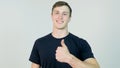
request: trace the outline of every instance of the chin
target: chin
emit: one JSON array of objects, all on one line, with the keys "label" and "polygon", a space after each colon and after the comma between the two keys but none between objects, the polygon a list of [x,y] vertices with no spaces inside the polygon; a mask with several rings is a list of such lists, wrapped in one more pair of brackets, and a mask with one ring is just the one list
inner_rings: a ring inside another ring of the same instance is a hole
[{"label": "chin", "polygon": [[55,29],[61,30],[65,29],[65,27],[58,27]]}]

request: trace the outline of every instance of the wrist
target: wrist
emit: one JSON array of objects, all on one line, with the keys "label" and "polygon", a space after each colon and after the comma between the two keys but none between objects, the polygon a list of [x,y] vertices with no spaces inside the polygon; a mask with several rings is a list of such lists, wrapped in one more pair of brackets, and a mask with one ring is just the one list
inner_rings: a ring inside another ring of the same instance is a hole
[{"label": "wrist", "polygon": [[79,65],[80,61],[80,60],[73,55],[71,54],[69,57],[69,58],[67,62],[72,68],[80,67],[77,65]]},{"label": "wrist", "polygon": [[66,62],[66,63],[71,64],[71,63],[73,60],[74,56],[71,54],[70,54],[67,61]]}]

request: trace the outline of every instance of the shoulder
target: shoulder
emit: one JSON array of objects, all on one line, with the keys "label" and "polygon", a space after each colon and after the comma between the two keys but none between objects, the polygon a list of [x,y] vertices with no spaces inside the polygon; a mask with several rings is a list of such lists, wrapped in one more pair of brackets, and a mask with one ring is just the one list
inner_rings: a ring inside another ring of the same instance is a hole
[{"label": "shoulder", "polygon": [[80,41],[84,41],[86,40],[82,38],[75,35],[71,33],[70,32],[70,36],[72,39],[80,42]]},{"label": "shoulder", "polygon": [[71,33],[70,34],[70,38],[71,38],[73,42],[75,42],[78,46],[83,47],[89,46],[88,42],[84,39],[75,35]]},{"label": "shoulder", "polygon": [[51,33],[50,33],[46,35],[44,35],[44,36],[37,39],[36,40],[35,42],[43,42],[47,40],[51,37]]}]

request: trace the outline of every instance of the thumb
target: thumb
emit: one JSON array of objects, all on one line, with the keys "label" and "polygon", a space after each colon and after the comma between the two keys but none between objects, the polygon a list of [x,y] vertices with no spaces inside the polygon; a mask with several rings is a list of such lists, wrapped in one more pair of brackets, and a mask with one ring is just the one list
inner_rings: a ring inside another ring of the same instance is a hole
[{"label": "thumb", "polygon": [[64,44],[64,39],[61,40],[61,45],[62,47],[66,47],[65,42]]}]

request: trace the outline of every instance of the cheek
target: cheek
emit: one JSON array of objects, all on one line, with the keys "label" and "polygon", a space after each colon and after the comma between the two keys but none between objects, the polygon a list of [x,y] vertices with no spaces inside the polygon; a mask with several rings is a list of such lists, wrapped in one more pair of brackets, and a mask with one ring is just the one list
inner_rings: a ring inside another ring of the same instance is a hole
[{"label": "cheek", "polygon": [[51,16],[53,21],[57,18],[55,16]]},{"label": "cheek", "polygon": [[55,20],[59,17],[56,16],[52,16],[52,19]]},{"label": "cheek", "polygon": [[65,17],[64,19],[65,21],[69,21],[71,19],[69,17]]},{"label": "cheek", "polygon": [[52,16],[53,18],[57,18],[59,16],[57,14],[53,14]]}]

